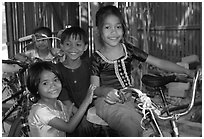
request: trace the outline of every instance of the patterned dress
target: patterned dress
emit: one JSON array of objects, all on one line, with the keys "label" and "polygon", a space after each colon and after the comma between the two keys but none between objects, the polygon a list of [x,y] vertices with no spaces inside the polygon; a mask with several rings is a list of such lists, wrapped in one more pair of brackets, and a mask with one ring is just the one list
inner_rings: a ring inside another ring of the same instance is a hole
[{"label": "patterned dress", "polygon": [[116,60],[112,61],[113,60],[109,60],[99,51],[97,51],[93,54],[92,59],[92,66],[91,64],[92,71],[92,75],[94,75],[100,77],[100,82],[101,86],[110,86],[116,88],[114,89],[119,89],[133,85],[131,83],[131,63],[133,59],[136,59],[142,62],[145,62],[148,55],[148,54],[141,50],[136,47],[129,44],[124,45],[123,43],[123,48],[125,55]]},{"label": "patterned dress", "polygon": [[[100,84],[101,86],[105,86],[112,87],[116,89],[121,89],[132,85],[131,76],[131,63],[133,59],[140,60],[138,61],[145,62],[148,56],[148,54],[141,50],[129,44],[123,44],[123,48],[125,55],[116,60],[112,61],[113,60],[109,60],[99,51],[97,51],[93,54],[92,59],[92,66],[91,64],[92,74],[90,75],[97,76],[100,78]],[[111,105],[105,102],[105,98],[103,97],[98,97],[95,101],[96,112],[100,117],[106,121],[111,128],[116,130],[122,136],[141,136],[142,134],[142,129],[140,125],[141,118],[142,118],[140,114],[136,111],[134,106],[134,102],[130,101],[128,101],[122,104],[121,103],[117,103],[113,105]]]},{"label": "patterned dress", "polygon": [[47,105],[39,103],[33,104],[32,108],[28,117],[28,121],[30,129],[30,136],[33,137],[66,137],[66,133],[62,131],[60,131],[48,125],[49,121],[56,117],[57,117],[64,120],[66,122],[68,122],[70,117],[69,116],[67,109],[60,100],[57,100],[57,102],[61,108],[62,111],[54,110],[48,107]]}]

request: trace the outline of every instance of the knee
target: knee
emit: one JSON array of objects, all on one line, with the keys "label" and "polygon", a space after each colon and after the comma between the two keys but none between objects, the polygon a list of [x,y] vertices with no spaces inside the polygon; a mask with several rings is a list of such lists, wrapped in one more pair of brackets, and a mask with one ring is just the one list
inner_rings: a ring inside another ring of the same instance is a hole
[{"label": "knee", "polygon": [[126,125],[125,129],[122,131],[121,130],[121,134],[124,134],[121,136],[130,137],[141,137],[143,132],[143,130],[140,126],[140,123],[138,126],[137,123],[134,124]]}]

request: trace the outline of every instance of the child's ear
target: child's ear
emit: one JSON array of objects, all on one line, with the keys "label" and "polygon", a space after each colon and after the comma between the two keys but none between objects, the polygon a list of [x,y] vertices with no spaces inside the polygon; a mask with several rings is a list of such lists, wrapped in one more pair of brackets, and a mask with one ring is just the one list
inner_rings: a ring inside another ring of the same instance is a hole
[{"label": "child's ear", "polygon": [[98,27],[94,27],[94,32],[93,30],[94,34],[93,32],[94,36],[99,37],[99,31]]},{"label": "child's ear", "polygon": [[60,43],[60,50],[63,46],[64,45]]},{"label": "child's ear", "polygon": [[84,51],[86,51],[88,47],[88,44],[86,44],[84,48]]}]

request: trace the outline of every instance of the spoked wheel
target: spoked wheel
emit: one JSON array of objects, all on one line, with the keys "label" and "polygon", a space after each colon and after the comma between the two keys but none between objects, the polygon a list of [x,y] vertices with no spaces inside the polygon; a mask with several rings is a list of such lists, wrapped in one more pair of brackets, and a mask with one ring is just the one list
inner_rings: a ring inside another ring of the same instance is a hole
[{"label": "spoked wheel", "polygon": [[[143,132],[143,137],[161,137],[161,136],[157,130],[155,125],[151,122],[147,122],[146,124],[146,128]],[[163,137],[171,137],[171,134],[169,132],[165,131],[164,132],[161,128],[162,131],[161,131],[163,135]]]},{"label": "spoked wheel", "polygon": [[21,117],[17,117],[14,122],[11,126],[8,136],[9,137],[28,137],[29,135],[28,130],[26,130],[26,129],[28,125],[22,124],[22,118]]},{"label": "spoked wheel", "polygon": [[159,133],[156,132],[154,125],[150,122],[149,121],[148,126],[146,124],[146,128],[143,132],[143,137],[160,137]]},{"label": "spoked wheel", "polygon": [[[156,134],[155,131],[151,128],[148,129],[143,131],[143,137],[160,137],[157,132]],[[170,133],[166,131],[162,131],[164,137],[171,137],[171,134]]]},{"label": "spoked wheel", "polygon": [[151,128],[144,130],[143,133],[143,137],[159,137],[159,135],[155,133],[153,129]]}]

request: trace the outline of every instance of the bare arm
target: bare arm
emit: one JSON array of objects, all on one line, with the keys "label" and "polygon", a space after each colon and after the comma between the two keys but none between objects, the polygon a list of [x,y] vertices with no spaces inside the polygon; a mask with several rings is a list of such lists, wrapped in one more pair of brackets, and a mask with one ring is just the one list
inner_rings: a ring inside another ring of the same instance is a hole
[{"label": "bare arm", "polygon": [[179,73],[183,73],[189,75],[191,77],[193,77],[194,73],[192,71],[180,66],[175,63],[171,62],[167,60],[160,59],[150,55],[148,55],[146,62],[157,67],[166,71],[174,72]]},{"label": "bare arm", "polygon": [[72,114],[75,114],[78,110],[79,109],[75,106],[72,106],[74,104],[69,100],[65,100],[67,101],[63,101],[63,104],[69,109],[71,107],[72,107]]},{"label": "bare arm", "polygon": [[19,53],[15,55],[14,58],[21,61],[26,61],[28,57],[24,54],[23,53]]},{"label": "bare arm", "polygon": [[51,120],[50,120],[48,124],[53,127],[59,130],[70,133],[73,132],[81,120],[83,116],[87,109],[87,108],[92,101],[93,93],[90,91],[89,91],[85,99],[81,105],[79,109],[76,113],[70,120],[69,122],[65,122],[65,121],[56,117]]},{"label": "bare arm", "polygon": [[121,102],[121,98],[123,100],[125,99],[122,93],[118,94],[119,93],[118,90],[115,89],[111,87],[104,86],[100,86],[100,80],[98,76],[91,76],[91,84],[92,84],[97,87],[96,88],[94,91],[94,95],[98,96],[99,97],[104,97],[106,102],[112,104],[116,103],[117,102]]},{"label": "bare arm", "polygon": [[91,84],[92,84],[97,87],[94,91],[94,93],[96,96],[103,97],[107,97],[105,96],[109,93],[108,92],[112,90],[114,88],[104,87],[100,87],[100,78],[97,76],[91,76]]}]

